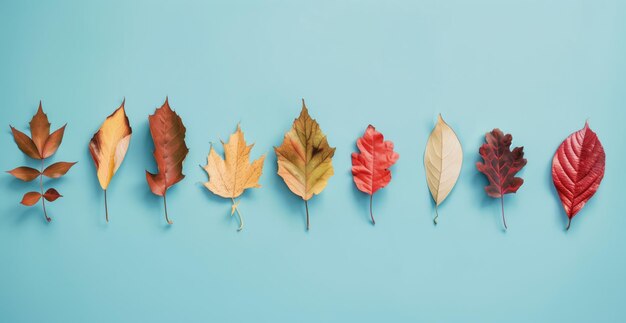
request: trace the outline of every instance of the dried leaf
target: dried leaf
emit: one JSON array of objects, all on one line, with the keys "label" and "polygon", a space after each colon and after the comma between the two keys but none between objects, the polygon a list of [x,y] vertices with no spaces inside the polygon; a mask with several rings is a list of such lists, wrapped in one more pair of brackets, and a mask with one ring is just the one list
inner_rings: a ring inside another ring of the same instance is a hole
[{"label": "dried leaf", "polygon": [[236,131],[230,137],[227,143],[222,142],[224,149],[224,159],[216,153],[215,149],[211,147],[207,160],[207,164],[204,168],[209,177],[209,181],[204,183],[205,187],[218,196],[231,199],[233,204],[231,211],[231,215],[237,212],[240,222],[239,230],[243,229],[243,221],[238,209],[238,202],[234,199],[238,197],[248,188],[257,188],[261,187],[258,183],[262,171],[265,155],[250,163],[250,152],[254,145],[247,145],[239,124]]},{"label": "dried leaf", "polygon": [[35,169],[30,167],[22,166],[23,167],[18,167],[12,170],[7,172],[8,173],[21,180],[27,182],[29,182],[35,179],[40,176],[40,172],[39,171]]},{"label": "dried leaf", "polygon": [[363,136],[357,139],[357,147],[361,153],[352,153],[351,157],[352,161],[352,169],[353,179],[356,185],[359,190],[370,195],[370,213],[372,224],[375,224],[372,208],[373,194],[380,189],[386,186],[391,180],[391,172],[389,169],[399,158],[399,154],[393,151],[395,145],[390,141],[385,141],[383,134],[379,132],[370,124],[366,130]]},{"label": "dried leaf", "polygon": [[50,123],[47,116],[43,111],[41,101],[38,108],[30,123],[32,139],[25,134],[12,127],[11,128],[14,138],[20,150],[30,157],[36,159],[41,160],[41,170],[37,170],[29,167],[19,167],[8,172],[18,178],[25,181],[31,181],[39,177],[40,192],[31,192],[24,195],[21,203],[30,206],[38,202],[41,196],[45,196],[42,200],[42,208],[45,219],[50,223],[51,219],[47,214],[45,204],[46,199],[51,202],[55,200],[60,196],[55,189],[50,189],[44,193],[43,180],[42,176],[46,176],[56,178],[63,176],[74,163],[60,162],[53,164],[44,170],[44,160],[52,155],[56,152],[62,141],[65,125],[50,134]]},{"label": "dried leaf", "polygon": [[515,176],[526,164],[527,160],[523,158],[523,147],[516,147],[511,152],[510,148],[513,137],[509,134],[505,134],[499,129],[495,129],[486,135],[486,143],[481,146],[479,152],[485,163],[478,162],[476,165],[478,170],[485,174],[490,184],[484,188],[489,197],[501,199],[502,215],[505,230],[507,228],[504,213],[504,195],[510,193],[515,193],[523,183],[523,179]]},{"label": "dried leaf", "polygon": [[36,204],[42,196],[41,193],[37,192],[27,192],[29,193],[25,193],[20,203],[26,206],[32,206]]},{"label": "dried leaf", "polygon": [[570,228],[572,218],[583,208],[586,203],[596,192],[604,176],[605,166],[605,153],[602,145],[595,132],[590,129],[586,122],[584,128],[568,136],[558,148],[553,158],[552,169],[552,178],[557,191],[568,218],[567,230]]},{"label": "dried leaf", "polygon": [[302,109],[299,117],[295,119],[292,128],[285,134],[283,143],[274,149],[277,156],[278,173],[292,192],[302,198],[305,202],[307,225],[307,230],[309,229],[308,200],[315,194],[319,194],[326,187],[328,180],[334,173],[332,165],[332,158],[336,149],[329,146],[326,136],[322,132],[317,122],[309,116],[304,100],[302,100]]},{"label": "dried leaf", "polygon": [[42,158],[47,158],[51,156],[56,152],[62,141],[66,124],[64,126],[58,129],[51,134],[47,139],[44,146],[42,153]]},{"label": "dried leaf", "polygon": [[42,159],[35,144],[32,139],[22,132],[11,126],[10,126],[14,139],[19,149],[25,154],[30,157],[34,159]]},{"label": "dried leaf", "polygon": [[158,173],[154,175],[146,170],[146,176],[149,187],[153,193],[164,198],[165,217],[168,224],[172,224],[168,216],[165,196],[167,189],[180,181],[185,177],[182,173],[183,162],[189,150],[185,143],[185,136],[186,130],[179,115],[172,111],[166,98],[165,102],[160,108],[156,109],[154,115],[149,116],[150,132],[155,146],[154,153],[154,157],[157,163]]},{"label": "dried leaf", "polygon": [[119,108],[105,120],[98,131],[94,135],[90,142],[89,147],[90,152],[96,167],[98,180],[104,192],[105,198],[105,208],[106,220],[108,223],[108,210],[106,198],[106,191],[112,178],[119,168],[124,158],[128,148],[132,132],[128,119],[125,113],[123,102]]},{"label": "dried leaf", "polygon": [[63,196],[59,194],[57,190],[53,188],[49,188],[43,195],[43,196],[47,201],[52,202],[59,198],[60,197],[62,197]]},{"label": "dried leaf", "polygon": [[31,136],[40,156],[41,157],[45,158],[43,152],[45,144],[50,134],[50,123],[46,115],[43,111],[41,101],[40,102],[38,109],[36,113],[33,117],[30,123]]},{"label": "dried leaf", "polygon": [[72,166],[76,164],[76,162],[58,162],[49,166],[43,171],[43,175],[48,177],[51,178],[58,178],[66,174]]},{"label": "dried leaf", "polygon": [[437,123],[432,131],[428,140],[424,156],[424,164],[426,171],[426,177],[428,186],[432,197],[435,203],[435,209],[436,215],[433,221],[437,225],[438,211],[438,207],[447,197],[457,182],[462,167],[463,155],[461,144],[454,131],[445,122],[439,114]]}]

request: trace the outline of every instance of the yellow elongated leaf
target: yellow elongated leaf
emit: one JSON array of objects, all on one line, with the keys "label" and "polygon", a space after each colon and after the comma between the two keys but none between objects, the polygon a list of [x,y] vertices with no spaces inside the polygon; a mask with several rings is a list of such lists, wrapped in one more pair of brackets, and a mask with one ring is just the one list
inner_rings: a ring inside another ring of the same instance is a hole
[{"label": "yellow elongated leaf", "polygon": [[[97,170],[97,176],[100,184],[105,193],[105,209],[106,209],[106,191],[111,180],[114,175],[119,168],[124,158],[128,148],[132,132],[128,119],[125,113],[124,102],[119,108],[105,120],[98,131],[94,135],[89,144],[89,149]],[[108,210],[106,211],[106,218],[108,222]]]},{"label": "yellow elongated leaf", "polygon": [[302,99],[302,109],[299,117],[295,119],[292,128],[286,133],[282,144],[274,149],[277,156],[278,173],[292,192],[304,199],[307,212],[307,231],[309,227],[308,205],[307,201],[317,194],[321,193],[326,186],[329,178],[335,173],[332,164],[335,148],[329,146],[326,138],[315,119],[311,119],[304,101]]},{"label": "yellow elongated leaf", "polygon": [[240,222],[239,230],[243,229],[243,221],[237,207],[238,203],[234,199],[238,197],[248,188],[260,188],[258,182],[262,172],[265,155],[250,163],[250,152],[254,145],[247,145],[245,141],[243,132],[238,124],[236,131],[230,137],[227,143],[222,142],[225,157],[224,159],[211,147],[207,160],[207,164],[204,168],[209,177],[209,181],[204,183],[205,187],[215,194],[222,197],[231,199],[233,203],[231,210],[231,215],[237,212]]},{"label": "yellow elongated leaf", "polygon": [[462,165],[463,155],[461,144],[453,130],[444,121],[440,114],[437,123],[432,131],[427,143],[424,158],[424,164],[426,172],[427,183],[433,199],[435,203],[436,216],[433,221],[436,225],[438,215],[437,208],[446,198],[453,188],[459,176]]}]

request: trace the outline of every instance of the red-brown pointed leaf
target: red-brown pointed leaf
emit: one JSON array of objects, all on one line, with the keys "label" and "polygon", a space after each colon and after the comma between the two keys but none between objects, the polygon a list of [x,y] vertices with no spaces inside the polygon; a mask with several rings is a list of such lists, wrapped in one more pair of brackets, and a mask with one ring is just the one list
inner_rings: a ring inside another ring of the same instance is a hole
[{"label": "red-brown pointed leaf", "polygon": [[12,170],[7,172],[8,173],[21,180],[27,182],[31,181],[35,179],[40,175],[39,171],[33,168],[22,166],[23,167],[18,167]]},{"label": "red-brown pointed leaf", "polygon": [[37,203],[41,197],[41,194],[38,192],[29,192],[25,194],[24,195],[21,202],[21,204],[22,204],[26,206],[31,206]]},{"label": "red-brown pointed leaf", "polygon": [[388,169],[399,159],[399,154],[393,151],[394,146],[391,141],[385,141],[383,134],[379,132],[370,124],[366,130],[363,136],[357,140],[357,147],[361,153],[352,153],[352,172],[354,181],[358,189],[365,193],[372,195],[379,189],[384,187],[391,181],[391,171]]},{"label": "red-brown pointed leaf", "polygon": [[25,154],[30,157],[34,159],[41,159],[39,152],[35,144],[32,139],[22,132],[11,126],[11,130],[15,141],[19,149]]},{"label": "red-brown pointed leaf", "polygon": [[31,137],[38,151],[40,156],[44,156],[43,152],[45,144],[50,134],[50,123],[46,115],[43,111],[41,101],[38,108],[36,113],[33,117],[30,122]]},{"label": "red-brown pointed leaf", "polygon": [[47,201],[52,202],[59,198],[60,197],[62,197],[56,189],[52,188],[50,188],[45,192],[43,196]]},{"label": "red-brown pointed leaf", "polygon": [[51,134],[46,141],[43,149],[43,153],[42,154],[43,158],[47,158],[51,156],[56,152],[62,141],[66,125],[64,125],[64,126],[58,129]]},{"label": "red-brown pointed leaf", "polygon": [[505,194],[511,193],[515,193],[523,183],[523,179],[515,176],[526,164],[527,160],[523,158],[523,147],[516,147],[511,152],[510,148],[513,137],[509,134],[504,135],[500,129],[495,129],[486,135],[486,143],[481,146],[479,152],[484,161],[483,163],[479,162],[476,165],[478,170],[486,175],[489,181],[489,185],[485,187],[485,191],[490,197],[499,198]]},{"label": "red-brown pointed leaf", "polygon": [[595,132],[592,131],[586,122],[584,128],[572,134],[564,140],[557,150],[553,158],[552,169],[552,173],[553,181],[567,215],[570,221],[583,207],[586,203],[596,192],[603,178],[605,169],[605,153],[602,145]]},{"label": "red-brown pointed leaf", "polygon": [[43,175],[44,175],[51,178],[58,178],[66,174],[72,166],[76,164],[76,162],[58,162],[49,166],[44,170]]},{"label": "red-brown pointed leaf", "polygon": [[155,195],[163,196],[168,188],[175,184],[184,178],[182,172],[183,162],[188,152],[184,139],[186,130],[179,115],[172,111],[166,98],[165,103],[161,107],[156,110],[154,115],[149,116],[150,131],[154,142],[154,157],[157,163],[158,173],[154,174],[146,171],[146,177],[151,190]]}]

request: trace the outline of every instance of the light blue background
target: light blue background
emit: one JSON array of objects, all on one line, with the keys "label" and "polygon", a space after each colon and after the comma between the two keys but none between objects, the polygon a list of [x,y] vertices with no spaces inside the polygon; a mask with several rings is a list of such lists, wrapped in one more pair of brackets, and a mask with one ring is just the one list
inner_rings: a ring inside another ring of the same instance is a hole
[{"label": "light blue background", "polygon": [[[625,322],[626,220],[624,213],[626,90],[626,3],[622,1],[222,1],[209,3],[182,1],[1,1],[0,10],[1,170],[8,170],[21,165],[38,165],[19,152],[10,134],[8,123],[25,131],[40,99],[55,129],[67,122],[66,138],[53,160],[80,161],[62,180],[47,181],[65,196],[48,207],[54,222],[45,224],[39,206],[28,208],[18,204],[23,193],[37,188],[36,183],[22,183],[5,174],[0,182],[0,322],[303,322],[514,321]],[[326,190],[310,202],[312,231],[304,231],[304,205],[276,175],[276,159],[271,146],[279,145],[300,109],[302,97],[336,149],[335,172]],[[551,157],[563,138],[582,127],[587,118],[602,140],[607,154],[606,176],[596,196],[574,220],[570,232],[564,232],[566,218],[551,182]],[[210,145],[228,137],[240,121],[248,141],[256,142],[252,156],[267,154],[260,188],[246,191],[239,204],[247,227],[237,234],[237,220],[229,217],[230,201],[213,196],[199,184],[207,179],[199,164],[205,164]],[[190,152],[185,163],[186,179],[167,193],[172,226],[164,224],[161,200],[149,192],[143,171],[155,169],[147,117],[167,96],[186,124]],[[502,232],[499,202],[484,195],[485,178],[474,169],[484,133],[496,127],[514,135],[514,145],[524,145],[528,164],[520,174],[526,181],[517,194],[505,197],[509,232]],[[432,226],[433,206],[426,185],[422,157],[428,135],[440,111],[459,136],[466,154],[458,185],[440,209],[440,225]],[[377,226],[368,223],[368,197],[355,189],[350,172],[350,153],[369,122],[394,142],[401,158],[393,168],[393,182],[374,197]],[[124,97],[134,133],[127,156],[109,189],[110,224],[104,222],[103,198],[87,148],[90,137]]]}]

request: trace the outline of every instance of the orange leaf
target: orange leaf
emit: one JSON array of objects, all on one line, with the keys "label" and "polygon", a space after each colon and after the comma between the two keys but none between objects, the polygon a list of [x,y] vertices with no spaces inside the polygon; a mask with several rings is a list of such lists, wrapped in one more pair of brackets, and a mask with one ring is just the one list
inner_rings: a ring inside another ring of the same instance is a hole
[{"label": "orange leaf", "polygon": [[24,195],[21,202],[21,204],[22,204],[26,206],[31,206],[37,203],[41,197],[41,194],[38,192],[29,192],[25,194]]},{"label": "orange leaf", "polygon": [[63,196],[59,194],[58,191],[53,188],[50,188],[45,192],[43,196],[47,201],[52,202],[59,198],[60,197],[62,197]]},{"label": "orange leaf", "polygon": [[121,106],[112,114],[107,118],[92,138],[89,145],[90,152],[97,169],[97,176],[102,189],[106,190],[113,176],[122,163],[128,148],[132,131],[124,109],[124,101]]},{"label": "orange leaf", "polygon": [[42,159],[35,144],[32,139],[22,132],[18,130],[11,126],[10,126],[15,141],[19,149],[25,154],[34,159]]},{"label": "orange leaf", "polygon": [[58,178],[66,174],[72,166],[76,164],[76,162],[58,162],[49,166],[43,171],[43,175],[48,177],[51,178]]},{"label": "orange leaf", "polygon": [[18,167],[12,170],[6,172],[23,181],[24,181],[28,182],[33,180],[39,176],[40,172],[36,169],[24,166],[20,167]]},{"label": "orange leaf", "polygon": [[38,109],[36,113],[33,117],[30,122],[31,137],[38,151],[40,156],[44,156],[43,152],[45,144],[50,134],[50,123],[46,115],[43,111],[41,101],[40,101]]},{"label": "orange leaf", "polygon": [[106,219],[108,223],[108,212],[106,198],[106,190],[112,178],[121,165],[127,151],[129,145],[132,132],[129,122],[124,109],[124,101],[118,109],[105,120],[98,131],[93,136],[89,144],[89,149],[96,167],[97,175],[100,184],[105,193],[105,207]]},{"label": "orange leaf", "polygon": [[62,141],[66,125],[64,125],[64,126],[58,129],[51,134],[46,141],[42,153],[43,158],[47,158],[51,156],[56,152]]},{"label": "orange leaf", "polygon": [[[154,144],[154,157],[157,164],[158,173],[154,174],[146,171],[146,176],[149,187],[154,194],[165,197],[167,189],[182,180],[185,176],[182,174],[183,162],[189,150],[185,143],[185,137],[186,129],[179,115],[172,111],[166,98],[165,102],[160,108],[156,109],[154,114],[149,116],[149,120],[150,130]],[[165,210],[166,221],[170,224],[172,223],[167,216],[167,208]]]}]

